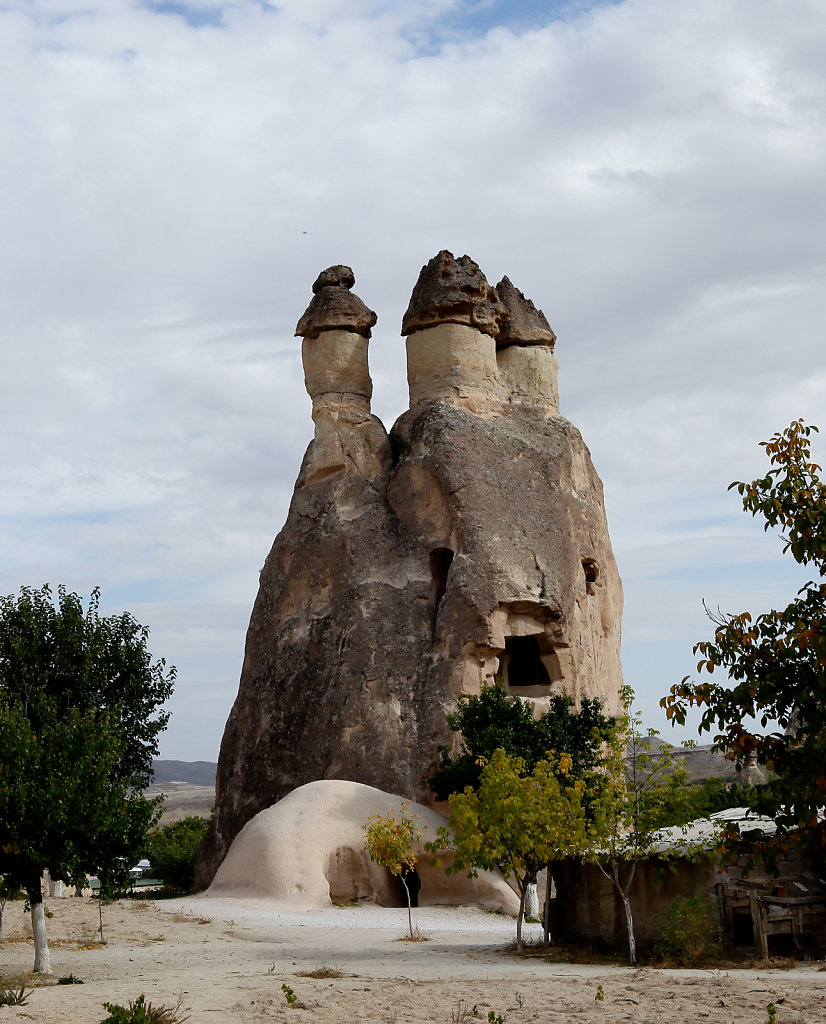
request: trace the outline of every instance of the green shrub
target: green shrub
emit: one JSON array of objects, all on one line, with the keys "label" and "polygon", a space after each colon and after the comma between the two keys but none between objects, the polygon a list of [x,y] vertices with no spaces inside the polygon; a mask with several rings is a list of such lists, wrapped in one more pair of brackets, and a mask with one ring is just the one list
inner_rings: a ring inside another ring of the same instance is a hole
[{"label": "green shrub", "polygon": [[3,982],[0,978],[0,1006],[6,1005],[10,1006],[25,1005],[33,990],[28,990],[22,985],[18,988]]},{"label": "green shrub", "polygon": [[136,1000],[132,1001],[125,1007],[119,1004],[104,1003],[104,1007],[110,1015],[99,1024],[182,1024],[189,1019],[188,1015],[182,1013],[182,997],[179,996],[177,1003],[173,1006],[166,1006],[162,1004],[156,1007],[145,1001],[145,997],[142,993]]},{"label": "green shrub", "polygon": [[194,858],[200,844],[205,836],[210,823],[209,819],[197,816],[191,816],[154,830],[148,837],[146,849],[153,877],[186,892],[191,891],[194,883]]},{"label": "green shrub", "polygon": [[722,935],[719,918],[715,904],[706,896],[677,896],[669,908],[663,930],[662,941],[658,948],[660,952],[678,959],[685,964],[690,964],[716,954],[720,952]]}]

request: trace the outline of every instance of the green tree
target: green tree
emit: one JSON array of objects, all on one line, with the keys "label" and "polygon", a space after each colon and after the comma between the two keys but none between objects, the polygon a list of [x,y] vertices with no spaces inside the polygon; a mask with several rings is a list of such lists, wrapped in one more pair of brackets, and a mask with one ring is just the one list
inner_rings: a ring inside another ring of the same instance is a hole
[{"label": "green tree", "polygon": [[692,896],[678,896],[672,902],[668,910],[662,932],[662,940],[657,950],[680,959],[682,966],[692,966],[696,961],[719,956],[722,951],[722,930],[719,909],[708,895],[701,894]]},{"label": "green tree", "polygon": [[[611,883],[624,908],[631,963],[636,963],[636,943],[630,892],[639,862],[652,854],[659,838],[660,830],[675,823],[675,807],[679,806],[688,779],[684,769],[675,766],[670,745],[658,742],[656,730],[642,730],[640,715],[631,712],[632,691],[626,687],[623,694],[628,712],[620,721],[618,730],[605,751],[601,767],[589,778],[593,795],[586,826],[587,834],[586,859],[594,864]],[[680,815],[687,821],[687,808],[682,808]],[[677,854],[677,847],[659,854]]]},{"label": "green tree", "polygon": [[453,860],[445,869],[448,874],[466,871],[473,877],[477,870],[498,870],[516,883],[520,898],[516,929],[517,949],[522,952],[522,926],[527,888],[536,881],[538,873],[556,859],[581,853],[586,842],[585,813],[582,801],[585,782],[571,777],[572,757],[567,754],[538,761],[529,772],[523,758],[508,755],[502,748],[494,751],[490,761],[482,765],[478,786],[450,796],[448,828],[440,828],[437,840],[426,847],[432,853],[448,852]]},{"label": "green tree", "polygon": [[[769,781],[747,793],[748,804],[758,813],[774,818],[779,838],[793,834],[822,860],[826,841],[826,824],[818,814],[826,802],[826,485],[820,479],[821,467],[812,461],[810,435],[818,429],[798,420],[763,444],[771,466],[765,476],[750,483],[731,483],[741,496],[744,510],[764,520],[764,529],[778,528],[784,548],[798,563],[815,571],[818,578],[805,584],[788,607],[753,616],[748,611],[733,615],[716,615],[714,639],[695,644],[699,673],[727,675],[725,682],[681,680],[661,702],[671,722],[684,724],[689,706],[702,708],[700,731],[714,732],[714,742],[740,770],[756,761],[770,771]],[[770,854],[754,830],[731,828],[728,840],[733,847]]]},{"label": "green tree", "polygon": [[0,599],[0,875],[25,889],[32,913],[36,972],[50,972],[40,877],[47,868],[52,879],[82,885],[88,873],[98,871],[108,889],[122,883],[133,858],[137,858],[147,829],[158,814],[158,801],[149,801],[140,794],[151,778],[151,758],[157,751],[157,737],[169,717],[156,709],[171,693],[175,670],[164,671],[163,661],[153,663],[146,649],[147,631],[128,614],[104,618],[98,615],[98,592],[94,590],[85,613],[80,598],[60,587],[56,605],[47,586]]},{"label": "green tree", "polygon": [[710,778],[697,782],[689,783],[675,791],[674,796],[663,808],[664,826],[679,826],[700,818],[706,818],[717,812],[730,808],[745,806],[751,792],[751,787],[744,785],[738,779],[727,783],[721,778]]},{"label": "green tree", "polygon": [[405,876],[415,868],[417,857],[413,848],[417,840],[422,837],[415,816],[406,814],[406,809],[402,808],[397,816],[393,811],[385,815],[372,815],[364,825],[367,852],[372,860],[401,880],[407,896],[409,928],[410,937],[414,938],[410,890]]},{"label": "green tree", "polygon": [[35,973],[51,972],[40,877],[47,867],[51,878],[80,886],[86,884],[87,875],[98,870],[110,885],[124,881],[130,863],[139,857],[144,834],[156,813],[157,801],[146,800],[130,781],[117,778],[117,765],[123,755],[124,740],[121,733],[113,730],[106,716],[94,720],[76,708],[50,717],[40,704],[41,725],[35,730],[19,705],[0,699],[0,870],[6,882],[24,888],[31,909],[35,952]]},{"label": "green tree", "polygon": [[521,757],[528,772],[552,750],[556,755],[567,754],[571,759],[571,775],[581,778],[598,763],[602,746],[614,734],[614,720],[603,716],[599,700],[584,699],[577,711],[571,698],[560,694],[552,698],[549,710],[535,720],[531,706],[523,700],[509,696],[503,685],[484,687],[479,696],[459,696],[456,711],[446,715],[450,730],[461,734],[461,746],[455,758],[445,746],[440,747],[440,766],[428,782],[438,799],[445,800],[453,793],[463,793],[468,785],[475,789],[479,784],[483,763],[491,760],[495,750],[502,749],[509,755]]},{"label": "green tree", "polygon": [[185,892],[190,892],[194,884],[194,863],[197,850],[204,838],[210,825],[210,819],[199,816],[188,816],[181,820],[153,830],[147,838],[145,848],[151,867],[152,876]]},{"label": "green tree", "polygon": [[94,716],[108,715],[112,726],[122,731],[127,739],[117,769],[122,778],[139,779],[144,788],[152,782],[152,758],[158,754],[158,735],[165,729],[170,715],[160,709],[173,691],[175,668],[167,668],[163,659],[153,661],[147,647],[149,631],[128,613],[101,617],[99,613],[100,589],[94,588],[84,612],[83,599],[59,586],[56,602],[48,585],[38,589],[23,588],[18,596],[0,597],[0,695],[19,701],[27,718],[37,727],[40,713],[39,696],[48,697],[47,715],[53,706],[59,714],[76,707]]}]

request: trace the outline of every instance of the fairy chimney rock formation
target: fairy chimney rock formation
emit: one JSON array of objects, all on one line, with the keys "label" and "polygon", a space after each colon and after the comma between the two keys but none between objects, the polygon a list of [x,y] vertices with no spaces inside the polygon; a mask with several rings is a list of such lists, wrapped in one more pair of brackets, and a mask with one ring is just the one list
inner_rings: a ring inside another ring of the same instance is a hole
[{"label": "fairy chimney rock formation", "polygon": [[407,363],[411,407],[418,403],[436,400],[450,401],[474,412],[490,412],[497,408],[500,400],[496,358],[496,339],[503,312],[497,293],[488,283],[477,264],[466,255],[457,260],[444,249],[422,269],[402,322],[402,334],[407,336]]},{"label": "fairy chimney rock formation", "polygon": [[371,413],[367,346],[376,317],[352,292],[354,276],[347,267],[333,266],[319,275],[309,307],[299,322],[307,390],[312,397],[315,433],[304,458],[286,522],[265,563],[248,631],[239,692],[227,723],[219,759],[215,816],[198,864],[198,884],[207,885],[244,823],[299,786],[318,779],[345,779],[427,802],[427,778],[438,762],[438,745],[456,742],[444,719],[460,694],[476,693],[496,680],[541,712],[555,693],[601,699],[608,713],[619,710],[622,590],[609,539],[601,484],[579,432],[558,413],[555,337],[543,314],[506,277],[494,289],[474,261],[442,251],[422,269],[401,327],[407,339],[410,404],[389,433]]},{"label": "fairy chimney rock formation", "polygon": [[555,336],[544,314],[512,284],[508,277],[504,277],[495,288],[504,308],[502,324],[497,337],[497,362],[503,386],[508,390],[510,401],[533,405],[543,405],[549,413],[557,414],[559,409],[558,386],[558,364],[554,352]]},{"label": "fairy chimney rock formation", "polygon": [[378,317],[350,290],[355,282],[353,271],[349,267],[338,265],[323,271],[313,285],[313,299],[296,326],[296,336],[303,336],[302,355],[306,388],[313,402],[314,442],[302,483],[313,483],[340,472],[350,461],[364,477],[371,478],[380,472],[381,454],[386,445],[386,435],[383,426],[369,414],[372,385],[368,367],[368,341]]}]

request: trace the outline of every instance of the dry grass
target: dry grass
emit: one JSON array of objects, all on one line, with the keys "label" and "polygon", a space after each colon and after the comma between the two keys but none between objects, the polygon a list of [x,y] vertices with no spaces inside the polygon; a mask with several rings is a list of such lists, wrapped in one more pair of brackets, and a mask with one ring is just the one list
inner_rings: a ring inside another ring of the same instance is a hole
[{"label": "dry grass", "polygon": [[199,925],[208,925],[213,922],[213,918],[205,915],[199,915],[186,911],[182,907],[172,915],[172,919],[178,923],[191,923]]},{"label": "dry grass", "polygon": [[326,964],[321,964],[312,970],[295,972],[296,977],[303,977],[315,979],[339,979],[346,976],[344,972],[337,968],[331,967]]},{"label": "dry grass", "polygon": [[399,937],[396,941],[407,942],[424,942],[429,941],[430,937],[421,931],[418,927],[414,927],[412,933],[407,933],[404,935]]},{"label": "dry grass", "polygon": [[24,985],[34,988],[48,986],[56,983],[55,979],[51,976],[47,975],[39,975],[23,972],[25,973],[7,973],[0,975],[0,988],[19,988]]},{"label": "dry grass", "polygon": [[480,1016],[475,1005],[471,1008],[466,1002],[460,1001],[457,1005],[451,1012],[451,1024],[467,1024]]},{"label": "dry grass", "polygon": [[781,970],[793,970],[796,966],[796,961],[790,957],[773,957],[766,960],[759,960],[755,959],[743,964],[738,963],[731,965],[740,968],[753,968],[756,970],[764,970],[768,969]]}]

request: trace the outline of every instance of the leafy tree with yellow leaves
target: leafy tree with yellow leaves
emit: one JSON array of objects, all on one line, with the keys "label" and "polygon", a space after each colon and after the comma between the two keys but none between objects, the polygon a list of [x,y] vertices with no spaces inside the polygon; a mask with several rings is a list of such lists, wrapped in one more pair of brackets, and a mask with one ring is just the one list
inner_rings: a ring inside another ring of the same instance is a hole
[{"label": "leafy tree with yellow leaves", "polygon": [[449,874],[466,871],[471,878],[480,870],[498,870],[516,883],[520,898],[516,929],[517,949],[523,951],[522,927],[527,889],[536,879],[539,872],[554,860],[580,854],[586,842],[586,818],[583,800],[585,785],[582,779],[571,777],[572,760],[570,755],[550,756],[538,762],[528,771],[522,758],[509,755],[500,747],[482,767],[478,786],[450,796],[448,827],[439,829],[437,840],[427,845],[428,852],[448,854],[452,860],[444,870]]},{"label": "leafy tree with yellow leaves", "polygon": [[385,815],[372,815],[365,824],[366,847],[371,859],[401,880],[407,896],[409,929],[410,937],[414,939],[410,891],[405,875],[414,870],[417,859],[413,846],[421,836],[416,817],[407,813],[404,806],[397,815],[392,812]]}]

